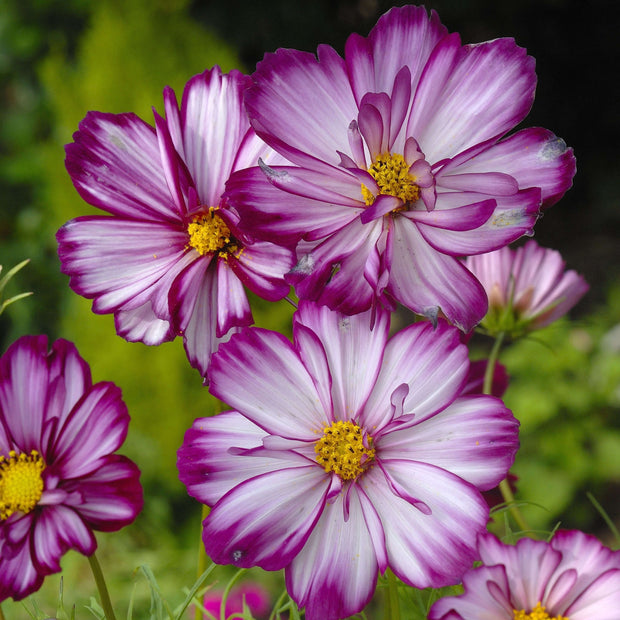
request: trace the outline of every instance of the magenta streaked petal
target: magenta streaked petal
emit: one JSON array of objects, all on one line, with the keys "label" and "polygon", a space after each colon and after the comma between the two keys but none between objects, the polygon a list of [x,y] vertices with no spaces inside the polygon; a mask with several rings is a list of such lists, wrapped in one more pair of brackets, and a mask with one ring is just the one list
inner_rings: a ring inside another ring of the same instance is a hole
[{"label": "magenta streaked petal", "polygon": [[330,479],[321,468],[315,465],[304,467],[287,468],[254,477],[236,486],[215,505],[204,522],[203,539],[208,556],[217,563],[244,567],[259,566],[267,570],[278,570],[287,566],[302,548],[323,510]]},{"label": "magenta streaked petal", "polygon": [[520,131],[485,150],[458,166],[458,171],[465,173],[482,173],[488,171],[496,171],[508,174],[517,180],[520,188],[538,187],[542,189],[543,209],[555,204],[570,187],[576,169],[575,158],[572,149],[567,147],[563,140],[544,128],[529,128]]},{"label": "magenta streaked petal", "polygon": [[[41,587],[44,577],[44,572],[35,567],[30,551],[32,534],[31,530],[27,530],[25,539],[18,541],[18,544],[9,546],[8,542],[0,538],[0,602],[10,597],[17,601],[21,600]],[[27,516],[24,520],[30,524],[32,517]]]},{"label": "magenta streaked petal", "polygon": [[140,471],[134,463],[122,455],[109,455],[103,459],[98,468],[83,478],[68,481],[63,487],[69,493],[76,491],[80,498],[79,502],[73,503],[69,502],[85,521],[88,526],[100,531],[116,531],[133,522],[143,507],[143,492],[139,481]]},{"label": "magenta streaked petal", "polygon": [[100,459],[118,449],[126,437],[129,419],[127,408],[121,398],[121,390],[112,383],[102,382],[93,386],[71,413],[63,425],[59,427],[57,440],[51,447],[49,458],[53,459],[55,471],[60,477],[79,477],[90,473],[101,464]]},{"label": "magenta streaked petal", "polygon": [[366,92],[384,92],[394,97],[392,90],[399,70],[406,66],[410,73],[412,92],[416,89],[421,74],[435,45],[447,34],[447,29],[441,24],[435,11],[431,11],[429,18],[425,7],[405,6],[392,9],[381,17],[366,39],[355,34],[350,36],[345,46],[345,55],[352,86],[358,103]]},{"label": "magenta streaked petal", "polygon": [[[337,151],[347,152],[348,143],[347,130],[350,122],[357,117],[357,107],[350,87],[345,64],[332,48],[320,45],[317,58],[312,54],[294,50],[281,49],[272,54],[266,54],[253,75],[256,84],[246,91],[245,100],[251,123],[259,135],[291,161],[301,166],[312,162],[308,157],[299,157],[299,153],[305,153],[335,166],[339,163]],[[272,137],[284,139],[276,147]],[[320,101],[320,105],[306,105],[313,101]]]},{"label": "magenta streaked petal", "polygon": [[248,299],[242,283],[231,268],[226,260],[219,259],[217,263],[217,302],[216,306],[217,320],[216,337],[223,338],[232,328],[250,325],[253,321],[252,315]]},{"label": "magenta streaked petal", "polygon": [[120,310],[115,313],[115,328],[118,335],[130,342],[142,342],[147,345],[158,345],[173,340],[176,334],[169,321],[158,318],[152,310],[151,302],[149,300],[141,306],[128,310]]},{"label": "magenta streaked petal", "polygon": [[[489,396],[471,396],[459,398],[441,412],[419,424],[405,430],[388,433],[381,437],[381,458],[405,458],[431,464],[453,473],[482,490],[492,489],[505,478],[518,448],[518,422],[500,400]],[[437,437],[442,437],[442,443],[437,443]]]},{"label": "magenta streaked petal", "polygon": [[95,551],[97,544],[94,536],[77,512],[71,508],[61,505],[47,508],[38,517],[34,528],[33,537],[34,562],[38,569],[47,574],[60,571],[60,559],[63,554],[70,549],[75,549],[85,555],[90,555]]},{"label": "magenta streaked petal", "polygon": [[370,153],[371,160],[375,160],[380,155],[388,151],[390,138],[389,131],[391,115],[391,102],[385,93],[373,94],[375,93],[367,93],[362,100],[359,110],[358,121],[359,130],[365,141]]},{"label": "magenta streaked petal", "polygon": [[[425,514],[410,503],[394,494],[386,483],[383,473],[376,467],[366,473],[364,479],[364,489],[378,512],[384,527],[390,567],[401,580],[418,588],[439,587],[458,583],[477,555],[476,548],[477,534],[485,530],[488,517],[488,507],[476,489],[449,472],[428,464],[402,460],[381,461],[388,473],[412,496],[423,502],[431,510],[430,514]],[[443,493],[436,493],[440,487]]]},{"label": "magenta streaked petal", "polygon": [[403,201],[398,197],[386,194],[382,194],[377,196],[373,203],[362,212],[360,216],[360,220],[362,224],[366,224],[387,214],[396,209],[403,207]]},{"label": "magenta streaked petal", "polygon": [[366,225],[362,224],[359,220],[355,220],[314,247],[308,253],[298,248],[299,262],[284,279],[295,287],[296,293],[300,298],[316,301],[321,304],[348,314],[354,314],[368,310],[373,301],[374,292],[365,277],[367,263],[382,232],[384,221],[378,220]]},{"label": "magenta streaked petal", "polygon": [[332,379],[332,395],[335,420],[357,419],[373,389],[382,364],[384,350],[387,340],[390,322],[390,313],[381,309],[377,309],[374,324],[371,330],[371,311],[351,316],[329,311],[326,307],[308,303],[300,302],[299,308],[294,317],[294,325],[301,324],[312,330],[323,344]]},{"label": "magenta streaked petal", "polygon": [[249,457],[231,451],[231,447],[238,449],[251,449],[262,445],[262,441],[266,436],[265,431],[235,411],[228,411],[213,417],[197,419],[186,433],[181,447],[178,452],[177,465],[181,482],[186,485],[189,494],[205,505],[212,506],[233,488],[242,482],[256,476],[285,467],[290,467],[290,461],[257,455]]},{"label": "magenta streaked petal", "polygon": [[[326,504],[325,508],[303,548],[286,569],[287,590],[300,608],[305,606],[305,617],[309,620],[335,620],[348,617],[360,611],[368,603],[374,592],[378,573],[377,556],[369,529],[357,489],[353,487],[347,497],[350,504],[348,521],[344,519],[344,493],[340,494],[334,502]],[[380,527],[377,516],[375,526]]]},{"label": "magenta streaked petal", "polygon": [[208,206],[218,206],[224,190],[224,184],[232,171],[238,150],[248,129],[248,122],[243,109],[243,90],[250,83],[249,78],[234,70],[223,76],[218,66],[192,78],[186,85],[183,94],[181,110],[185,162],[193,179],[201,202]]},{"label": "magenta streaked petal", "polygon": [[496,207],[496,202],[493,198],[458,207],[450,208],[436,208],[431,211],[423,210],[413,210],[401,212],[401,216],[423,225],[445,230],[458,231],[471,230],[476,229],[483,225],[492,215]]},{"label": "magenta streaked petal", "polygon": [[415,136],[429,161],[436,162],[453,156],[479,143],[504,134],[524,118],[532,105],[536,81],[533,59],[511,39],[502,39],[461,47],[458,36],[452,35],[443,39],[435,48],[426,66],[415,96],[406,134]]},{"label": "magenta streaked petal", "polygon": [[[363,208],[361,201],[361,183],[358,188],[360,199],[359,210],[336,205],[284,192],[270,183],[260,168],[256,167],[233,173],[227,184],[226,199],[231,207],[243,216],[239,224],[244,234],[252,237],[259,234],[261,238],[281,245],[292,244],[312,230],[316,236],[323,236],[329,232],[339,229],[357,217]],[[282,209],[283,200],[286,205],[286,210]]]},{"label": "magenta streaked petal", "polygon": [[112,312],[120,308],[129,309],[139,307],[152,295],[151,288],[157,286],[161,279],[166,282],[183,268],[187,232],[162,222],[146,221],[132,221],[100,216],[87,216],[68,221],[58,232],[59,252],[63,272],[71,276],[70,286],[79,294],[93,300],[93,311],[100,313]]},{"label": "magenta streaked petal", "polygon": [[294,439],[316,440],[316,432],[323,428],[328,418],[328,412],[322,411],[320,400],[311,377],[290,342],[282,334],[252,327],[235,336],[214,355],[209,373],[211,392],[271,434]]},{"label": "magenta streaked petal", "polygon": [[495,172],[465,173],[459,168],[459,174],[439,174],[435,176],[438,187],[459,191],[468,191],[497,196],[510,196],[518,192],[519,188],[517,181],[511,176],[505,173]]},{"label": "magenta streaked petal", "polygon": [[[497,204],[495,211],[481,226],[473,230],[455,231],[443,229],[439,230],[421,225],[419,230],[430,245],[440,252],[453,256],[466,256],[476,253],[485,253],[504,246],[526,234],[530,234],[539,215],[540,201],[540,188],[531,188],[510,196],[498,197],[495,200]],[[457,204],[463,201],[472,202],[482,199],[485,195],[465,193],[438,194],[437,208],[447,208],[448,204]]]},{"label": "magenta streaked petal", "polygon": [[230,259],[229,266],[242,283],[253,292],[270,301],[280,300],[290,292],[290,286],[284,282],[284,276],[295,265],[295,259],[293,251],[281,246],[266,242],[257,241],[241,249],[241,253],[234,260]]},{"label": "magenta streaked petal", "polygon": [[[0,432],[0,447],[5,455],[16,448],[26,453],[34,449],[44,454],[41,435],[46,417],[46,404],[50,379],[48,356],[48,341],[46,336],[26,336],[11,344],[0,360]],[[58,408],[58,400],[63,397],[56,388],[54,396],[54,413],[67,415],[69,411]]]},{"label": "magenta streaked petal", "polygon": [[76,188],[85,201],[111,214],[140,219],[145,218],[161,221],[174,221],[180,216],[167,185],[156,135],[153,128],[133,114],[107,114],[90,111],[79,126],[79,131],[74,134],[74,143],[66,146],[66,166]]},{"label": "magenta streaked petal", "polygon": [[569,617],[575,620],[585,620],[596,617],[602,620],[613,620],[617,616],[620,603],[620,567],[605,572],[596,578],[564,612]]},{"label": "magenta streaked petal", "polygon": [[418,422],[441,411],[457,398],[467,376],[469,364],[466,346],[460,344],[458,331],[442,321],[434,328],[430,322],[417,323],[399,332],[388,341],[383,358],[381,370],[369,399],[365,405],[362,419],[365,426],[379,432],[387,424],[392,421],[392,413],[387,404],[391,402],[392,394],[400,385],[405,384],[409,388],[402,406],[405,414],[414,413]]},{"label": "magenta streaked petal", "polygon": [[[394,218],[394,247],[388,291],[397,300],[419,314],[426,314],[440,309],[449,321],[465,332],[469,332],[484,316],[487,310],[487,300],[485,292],[481,285],[457,259],[440,253],[428,245],[420,233],[416,225],[405,218]],[[444,234],[449,231],[440,231]]]}]

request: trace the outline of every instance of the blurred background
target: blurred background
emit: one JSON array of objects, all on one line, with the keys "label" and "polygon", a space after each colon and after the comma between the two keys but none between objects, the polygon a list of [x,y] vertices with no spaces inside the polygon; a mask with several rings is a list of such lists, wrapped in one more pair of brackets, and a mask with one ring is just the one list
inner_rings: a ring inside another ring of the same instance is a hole
[{"label": "blurred background", "polygon": [[[114,335],[113,317],[92,315],[89,302],[73,294],[60,270],[54,233],[66,220],[94,211],[79,198],[64,168],[64,148],[87,111],[134,112],[152,123],[152,106],[162,113],[162,89],[169,84],[180,94],[187,79],[215,64],[251,72],[264,53],[282,46],[314,51],[319,43],[329,43],[341,52],[351,31],[366,35],[379,16],[394,4],[379,0],[317,0],[300,4],[287,0],[229,0],[225,2],[173,0],[0,0],[0,263],[6,270],[27,257],[32,260],[9,286],[5,297],[27,290],[35,295],[10,307],[0,319],[0,350],[22,334],[41,333],[73,340],[92,368],[94,381],[111,380],[121,386],[132,417],[129,439],[123,451],[141,466],[147,501],[143,516],[119,538],[100,536],[102,560],[125,567],[112,586],[125,594],[132,589],[130,574],[135,566],[147,562],[161,580],[163,592],[173,598],[194,579],[199,510],[176,478],[175,453],[194,417],[212,414],[216,406],[187,362],[179,341],[154,348],[128,343]],[[505,400],[522,423],[522,447],[514,467],[519,497],[530,503],[522,509],[535,528],[578,527],[610,540],[608,527],[585,494],[591,492],[616,522],[620,521],[620,250],[617,233],[620,226],[618,155],[619,132],[618,20],[613,0],[429,0],[427,8],[437,10],[443,23],[467,44],[508,35],[536,58],[539,81],[534,108],[522,126],[544,126],[559,135],[576,151],[578,170],[572,190],[535,226],[538,243],[560,250],[570,267],[584,274],[592,288],[568,321],[557,323],[535,337],[511,347],[502,358],[512,378]],[[257,324],[286,332],[292,312],[288,305],[255,304]],[[85,579],[83,561],[68,554],[65,581]],[[57,593],[59,582],[50,577],[44,587]],[[476,341],[476,355],[483,356],[487,341]]]}]

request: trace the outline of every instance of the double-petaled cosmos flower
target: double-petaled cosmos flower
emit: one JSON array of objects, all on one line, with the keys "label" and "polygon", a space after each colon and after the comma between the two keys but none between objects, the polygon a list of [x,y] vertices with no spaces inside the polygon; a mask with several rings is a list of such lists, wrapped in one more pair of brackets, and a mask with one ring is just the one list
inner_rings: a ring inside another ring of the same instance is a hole
[{"label": "double-petaled cosmos flower", "polygon": [[478,545],[483,565],[466,573],[463,579],[464,595],[442,598],[434,604],[429,615],[430,620],[618,620],[620,607],[620,552],[607,549],[596,539],[579,531],[561,531],[556,533],[550,543],[526,538],[519,540],[515,546],[505,545],[490,534],[482,535]]},{"label": "double-petaled cosmos flower", "polygon": [[155,113],[155,129],[133,114],[88,113],[67,149],[66,166],[77,190],[86,201],[112,216],[81,216],[62,226],[57,235],[63,272],[71,276],[70,285],[78,294],[93,300],[94,313],[114,313],[117,333],[128,340],[156,345],[182,334],[189,362],[205,376],[212,352],[239,327],[251,324],[252,316],[244,285],[258,295],[272,301],[285,297],[290,288],[282,278],[295,262],[291,251],[264,241],[256,241],[238,232],[236,219],[240,209],[231,215],[222,199],[225,183],[231,172],[255,164],[258,158],[280,161],[252,131],[242,106],[242,93],[250,79],[236,71],[223,75],[217,67],[191,79],[185,88],[180,109],[172,88],[164,90],[165,118]]},{"label": "double-petaled cosmos flower", "polygon": [[496,251],[466,258],[466,266],[482,284],[489,298],[489,310],[482,322],[482,327],[492,334],[506,332],[514,337],[550,324],[572,309],[589,289],[587,282],[574,270],[565,271],[565,264],[559,252],[541,247],[531,239],[525,245],[514,250],[506,247]]},{"label": "double-petaled cosmos flower", "polygon": [[285,568],[288,592],[311,620],[344,618],[361,610],[373,595],[378,574],[389,567],[403,582],[423,589],[457,583],[476,557],[476,535],[485,530],[489,510],[478,489],[491,489],[506,475],[518,446],[518,423],[498,398],[480,395],[460,396],[470,370],[466,347],[459,342],[459,331],[441,320],[435,330],[429,322],[416,323],[388,339],[390,313],[380,308],[349,317],[303,300],[294,316],[293,343],[278,333],[251,327],[232,337],[214,356],[210,371],[212,393],[236,409],[195,421],[177,455],[180,477],[191,495],[212,508],[204,523],[203,539],[208,555],[217,563],[274,570]]},{"label": "double-petaled cosmos flower", "polygon": [[129,416],[119,388],[110,382],[92,383],[89,367],[70,342],[57,340],[49,351],[46,336],[21,337],[0,359],[0,601],[10,597],[18,600],[39,589],[46,575],[60,571],[59,559],[70,548],[89,556],[97,549],[93,530],[115,531],[132,522],[140,511],[143,503],[138,469],[128,458],[114,454],[126,437]]},{"label": "double-petaled cosmos flower", "polygon": [[503,137],[527,115],[533,101],[536,82],[533,59],[510,38],[462,46],[458,34],[449,34],[433,11],[429,16],[423,7],[406,6],[392,9],[380,19],[367,38],[354,34],[348,39],[343,59],[330,46],[319,46],[317,55],[286,49],[265,56],[253,75],[254,83],[244,96],[250,121],[257,133],[295,166],[262,166],[233,175],[226,187],[231,206],[246,206],[244,224],[258,237],[297,245],[297,264],[287,278],[301,298],[310,299],[352,315],[378,302],[392,309],[396,300],[420,314],[435,318],[440,310],[450,321],[467,332],[483,318],[488,305],[483,287],[457,258],[497,249],[531,231],[541,209],[555,203],[571,185],[575,164],[571,148],[546,129],[531,128]]}]

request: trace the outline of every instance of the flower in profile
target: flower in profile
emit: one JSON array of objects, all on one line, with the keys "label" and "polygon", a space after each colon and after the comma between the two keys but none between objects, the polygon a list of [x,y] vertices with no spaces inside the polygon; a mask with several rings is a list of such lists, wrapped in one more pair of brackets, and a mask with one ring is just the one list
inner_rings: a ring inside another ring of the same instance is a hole
[{"label": "flower in profile", "polygon": [[60,571],[60,558],[70,548],[89,556],[96,550],[96,540],[92,530],[115,531],[131,523],[141,509],[143,501],[138,468],[128,458],[114,454],[126,437],[129,416],[119,388],[108,382],[92,383],[89,367],[79,355],[74,345],[64,340],[56,340],[49,352],[47,336],[26,336],[16,341],[0,359],[0,601],[10,597],[19,600],[40,588],[45,576]]},{"label": "flower in profile", "polygon": [[66,146],[66,167],[80,195],[91,204],[111,215],[80,216],[64,225],[57,233],[62,270],[71,277],[70,286],[79,294],[92,300],[94,313],[114,313],[117,333],[126,339],[156,345],[182,334],[189,362],[205,376],[212,352],[239,327],[251,324],[252,316],[244,285],[258,295],[271,301],[284,297],[290,289],[282,277],[294,263],[292,251],[243,236],[237,229],[237,212],[231,215],[221,197],[230,172],[255,164],[260,156],[275,161],[270,149],[253,133],[243,109],[242,93],[250,78],[236,71],[223,75],[217,67],[192,78],[185,87],[180,108],[172,88],[164,90],[165,118],[155,113],[155,129],[133,114],[109,114],[90,112],[81,123],[73,143]]},{"label": "flower in profile", "polygon": [[531,239],[525,245],[513,250],[507,247],[490,253],[468,257],[465,264],[482,284],[489,298],[489,311],[480,325],[491,334],[508,333],[513,338],[548,325],[567,313],[583,297],[589,287],[583,277],[573,270],[565,271],[565,264],[559,252],[541,247]]},{"label": "flower in profile", "polygon": [[212,509],[204,522],[203,539],[208,556],[217,563],[285,571],[288,592],[311,620],[327,620],[346,617],[360,611],[373,595],[378,575],[389,567],[404,583],[423,588],[457,583],[476,557],[476,535],[486,529],[488,508],[479,491],[494,487],[506,475],[518,446],[518,423],[498,398],[480,395],[460,396],[470,368],[466,347],[459,342],[459,331],[441,320],[435,330],[429,322],[416,323],[388,339],[390,312],[381,308],[349,317],[303,300],[294,317],[293,344],[280,334],[252,327],[234,335],[214,356],[210,372],[212,393],[235,408],[212,418],[197,419],[187,432],[178,456],[179,475],[191,495]]},{"label": "flower in profile", "polygon": [[282,48],[260,61],[245,99],[251,124],[261,137],[295,166],[262,165],[233,175],[226,186],[230,204],[246,207],[244,223],[256,236],[280,243],[297,243],[297,266],[286,277],[301,298],[314,300],[351,315],[378,303],[393,308],[396,301],[425,316],[436,317],[439,312],[467,332],[487,313],[485,290],[458,258],[497,249],[530,232],[541,210],[556,202],[570,186],[575,170],[574,156],[562,140],[543,128],[529,128],[501,138],[523,120],[533,103],[536,80],[533,59],[510,38],[462,46],[458,34],[449,34],[433,11],[429,16],[423,7],[395,7],[381,17],[367,38],[354,34],[347,41],[343,59],[328,45],[319,46],[317,55]]},{"label": "flower in profile", "polygon": [[463,579],[464,595],[439,599],[431,609],[428,620],[584,620],[617,620],[620,607],[620,552],[608,549],[595,538],[578,531],[559,531],[550,542],[538,541],[527,538],[520,539],[515,546],[504,544],[490,534],[481,535],[479,543],[480,555],[483,565],[466,573]]}]

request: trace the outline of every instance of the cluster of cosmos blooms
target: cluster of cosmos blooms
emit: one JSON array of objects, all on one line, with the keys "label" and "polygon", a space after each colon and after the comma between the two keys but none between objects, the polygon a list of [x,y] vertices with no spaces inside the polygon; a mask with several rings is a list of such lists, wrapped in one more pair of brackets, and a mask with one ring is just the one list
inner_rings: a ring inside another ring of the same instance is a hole
[{"label": "cluster of cosmos blooms", "polygon": [[[490,334],[521,335],[563,316],[587,291],[585,280],[565,267],[559,254],[530,241],[513,251],[507,245],[532,231],[539,214],[559,200],[571,184],[576,167],[572,151],[547,129],[531,128],[510,133],[531,109],[536,82],[533,59],[510,38],[466,46],[421,6],[389,10],[366,37],[351,34],[342,56],[325,44],[314,54],[284,48],[267,55],[251,76],[212,68],[189,80],[179,101],[171,88],[164,90],[164,116],[155,112],[153,126],[133,114],[88,113],[66,149],[66,167],[80,196],[104,214],[77,217],[58,230],[59,257],[73,291],[91,300],[95,313],[113,313],[119,336],[153,346],[182,336],[189,363],[199,371],[210,391],[232,409],[193,422],[178,453],[178,472],[190,495],[211,508],[202,528],[207,555],[217,563],[284,571],[287,590],[309,620],[335,620],[360,612],[373,596],[378,576],[389,570],[404,583],[421,589],[463,583],[464,594],[437,600],[428,616],[434,620],[614,620],[620,608],[620,556],[582,532],[559,532],[548,542],[524,538],[511,547],[486,532],[490,509],[481,494],[505,480],[518,448],[518,423],[499,397],[481,393],[480,366],[469,363],[466,335],[479,324]],[[91,382],[89,367],[70,342],[24,336],[9,348],[0,361],[0,599],[20,599],[37,590],[46,575],[60,570],[59,558],[70,547],[90,556],[96,548],[93,530],[114,531],[133,521],[143,505],[138,468],[116,452],[125,438],[129,417],[117,386]],[[254,326],[246,290],[273,302],[294,292],[298,300],[290,338]],[[400,304],[420,316],[418,321],[391,335],[391,316]]]}]

